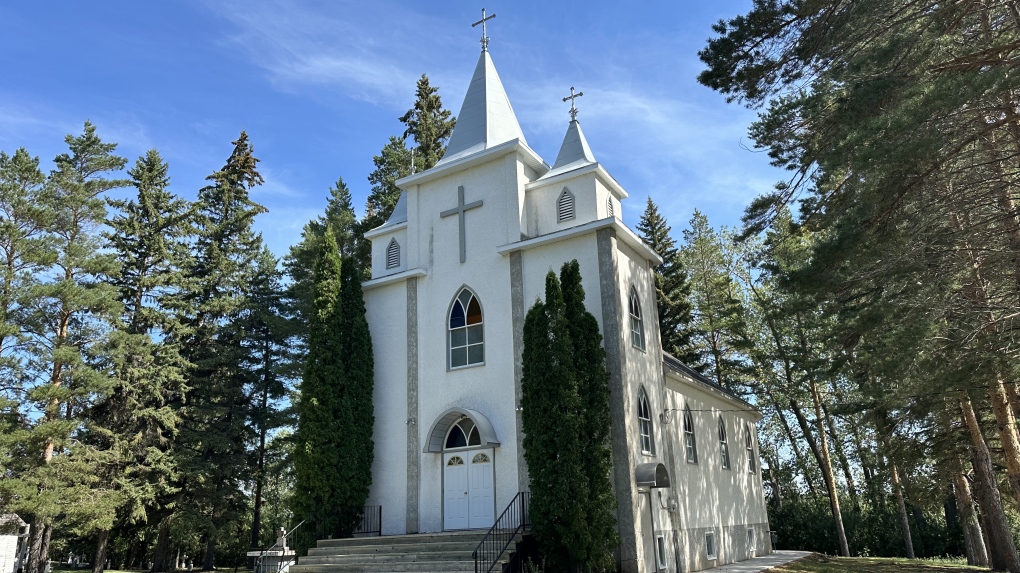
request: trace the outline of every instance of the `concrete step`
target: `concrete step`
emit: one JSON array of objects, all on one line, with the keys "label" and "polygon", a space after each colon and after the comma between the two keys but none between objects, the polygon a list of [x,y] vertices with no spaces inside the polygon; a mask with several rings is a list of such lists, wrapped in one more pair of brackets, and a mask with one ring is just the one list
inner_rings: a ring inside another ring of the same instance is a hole
[{"label": "concrete step", "polygon": [[465,571],[474,571],[474,561],[439,561],[417,562],[353,564],[305,565],[292,565],[290,569],[291,573],[434,573],[449,573]]},{"label": "concrete step", "polygon": [[338,555],[304,557],[299,560],[302,565],[339,564],[362,563],[393,562],[453,561],[470,559],[472,553],[461,551],[448,551],[444,552],[434,551],[407,551],[409,552],[362,554]]},{"label": "concrete step", "polygon": [[486,531],[469,530],[461,532],[449,532],[414,534],[336,539],[326,539],[317,541],[317,550],[331,547],[368,546],[373,545],[389,545],[459,541],[466,542],[473,540],[476,545],[484,536]]},{"label": "concrete step", "polygon": [[479,540],[472,539],[467,541],[449,541],[445,540],[419,543],[415,544],[403,543],[340,546],[336,547],[325,547],[309,548],[308,557],[313,557],[347,555],[380,553],[393,553],[403,551],[430,552],[449,552],[454,551],[469,554],[477,547]]}]

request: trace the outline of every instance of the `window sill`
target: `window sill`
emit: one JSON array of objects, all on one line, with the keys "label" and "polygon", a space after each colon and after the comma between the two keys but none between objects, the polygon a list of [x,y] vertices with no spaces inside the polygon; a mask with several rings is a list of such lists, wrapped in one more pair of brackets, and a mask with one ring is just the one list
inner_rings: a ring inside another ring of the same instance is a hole
[{"label": "window sill", "polygon": [[460,366],[452,367],[448,367],[447,370],[448,372],[468,369],[485,366],[485,362],[484,362]]}]

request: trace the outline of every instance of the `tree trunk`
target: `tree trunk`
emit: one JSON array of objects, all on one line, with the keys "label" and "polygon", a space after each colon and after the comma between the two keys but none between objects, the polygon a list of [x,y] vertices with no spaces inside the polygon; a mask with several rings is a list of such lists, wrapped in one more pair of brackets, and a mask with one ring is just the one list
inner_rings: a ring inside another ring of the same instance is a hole
[{"label": "tree trunk", "polygon": [[102,530],[98,533],[97,540],[97,544],[92,566],[92,573],[104,573],[106,558],[110,530]]},{"label": "tree trunk", "polygon": [[203,571],[211,571],[215,569],[214,562],[216,543],[214,536],[210,534],[207,541],[207,546],[203,562]]},{"label": "tree trunk", "polygon": [[43,530],[39,554],[40,558],[38,565],[37,573],[45,573],[46,566],[49,560],[48,558],[48,554],[52,533],[52,522],[46,522],[44,532]]},{"label": "tree trunk", "polygon": [[811,478],[808,466],[805,460],[799,444],[792,432],[784,413],[776,400],[772,396],[771,391],[767,391],[774,406],[776,412],[776,416],[780,421],[786,435],[790,443],[798,467],[804,477],[806,483],[811,494],[816,494],[817,492],[813,479]]},{"label": "tree trunk", "polygon": [[820,469],[823,464],[823,460],[816,441],[811,432],[810,426],[799,405],[795,399],[790,399],[790,404],[791,408],[794,413],[805,439],[809,446]]},{"label": "tree trunk", "polygon": [[837,531],[841,555],[845,557],[850,556],[847,538],[844,528],[838,495],[838,491],[830,460],[829,451],[824,426],[820,395],[816,384],[813,380],[809,383],[815,410],[821,457],[821,467],[829,495],[832,514]]},{"label": "tree trunk", "polygon": [[160,522],[157,534],[156,542],[153,553],[151,573],[163,573],[169,570],[170,536],[170,529],[172,521],[172,517],[166,517]]},{"label": "tree trunk", "polygon": [[822,409],[833,445],[840,463],[852,502],[856,511],[860,512],[860,504],[857,489],[852,474],[852,469],[843,447],[843,444],[832,417],[829,414],[827,406],[823,403]]},{"label": "tree trunk", "polygon": [[891,470],[892,484],[896,495],[901,524],[901,529],[907,558],[914,560],[915,556],[908,517],[897,465],[893,462]]},{"label": "tree trunk", "polygon": [[261,399],[261,406],[263,414],[263,419],[260,425],[259,443],[255,481],[255,486],[253,518],[250,547],[254,549],[260,547],[260,536],[262,505],[263,490],[265,479],[264,475],[267,431],[267,420],[264,418],[268,408],[268,388],[264,388]]},{"label": "tree trunk", "polygon": [[974,468],[976,492],[985,523],[984,531],[987,535],[990,565],[993,569],[1009,571],[1011,573],[1020,573],[1020,559],[1004,512],[988,447],[981,430],[977,416],[967,392],[962,392],[959,399],[963,421],[970,435],[972,443],[972,463]]},{"label": "tree trunk", "polygon": [[973,501],[968,480],[961,470],[954,474],[954,493],[965,543],[965,549],[968,565],[988,567],[988,555],[985,545],[982,530]]},{"label": "tree trunk", "polygon": [[989,391],[990,400],[995,417],[1007,470],[1007,474],[1013,496],[1020,504],[1020,437],[1017,430],[1016,419],[1009,403],[1007,391],[1002,376],[997,376]]},{"label": "tree trunk", "polygon": [[41,555],[43,534],[46,528],[45,522],[34,515],[30,521],[31,524],[29,538],[29,552],[26,573],[36,573],[42,569],[40,563],[43,559]]}]

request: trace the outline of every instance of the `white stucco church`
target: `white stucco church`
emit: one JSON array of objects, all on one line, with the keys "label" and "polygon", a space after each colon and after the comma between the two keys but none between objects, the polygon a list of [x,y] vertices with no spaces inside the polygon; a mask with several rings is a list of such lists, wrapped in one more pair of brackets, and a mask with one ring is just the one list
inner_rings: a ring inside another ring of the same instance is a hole
[{"label": "white stucco church", "polygon": [[695,571],[771,552],[754,423],[762,418],[752,406],[696,373],[660,349],[652,270],[662,260],[623,223],[621,204],[629,194],[594,157],[573,111],[552,167],[529,147],[484,42],[445,156],[432,168],[397,181],[403,192],[390,220],[365,235],[372,241],[372,278],[363,286],[375,355],[375,459],[369,504],[382,505],[382,535],[488,528],[516,494],[530,487],[522,449],[521,411],[522,333],[526,311],[544,292],[545,275],[573,258],[579,261],[588,308],[600,322],[611,380],[613,479],[618,505],[620,571]]}]

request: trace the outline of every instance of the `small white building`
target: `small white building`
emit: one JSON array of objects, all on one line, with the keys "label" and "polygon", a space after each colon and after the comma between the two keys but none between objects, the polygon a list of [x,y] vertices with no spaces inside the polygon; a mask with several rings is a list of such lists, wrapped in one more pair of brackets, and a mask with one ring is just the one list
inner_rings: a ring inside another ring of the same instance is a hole
[{"label": "small white building", "polygon": [[27,560],[29,526],[17,514],[2,514],[0,518],[0,573],[21,573]]},{"label": "small white building", "polygon": [[593,155],[573,111],[560,150],[551,166],[528,145],[487,50],[483,47],[445,156],[435,167],[397,181],[403,192],[390,220],[365,235],[372,241],[372,278],[363,285],[375,356],[375,459],[369,504],[383,505],[382,535],[487,528],[519,492],[530,489],[523,455],[520,404],[524,315],[544,293],[545,275],[573,258],[579,261],[588,310],[600,321],[610,375],[614,482],[618,506],[620,569],[625,572],[698,570],[771,552],[754,425],[762,417],[749,405],[661,351],[652,269],[662,261],[621,219],[621,204],[629,195]]}]

